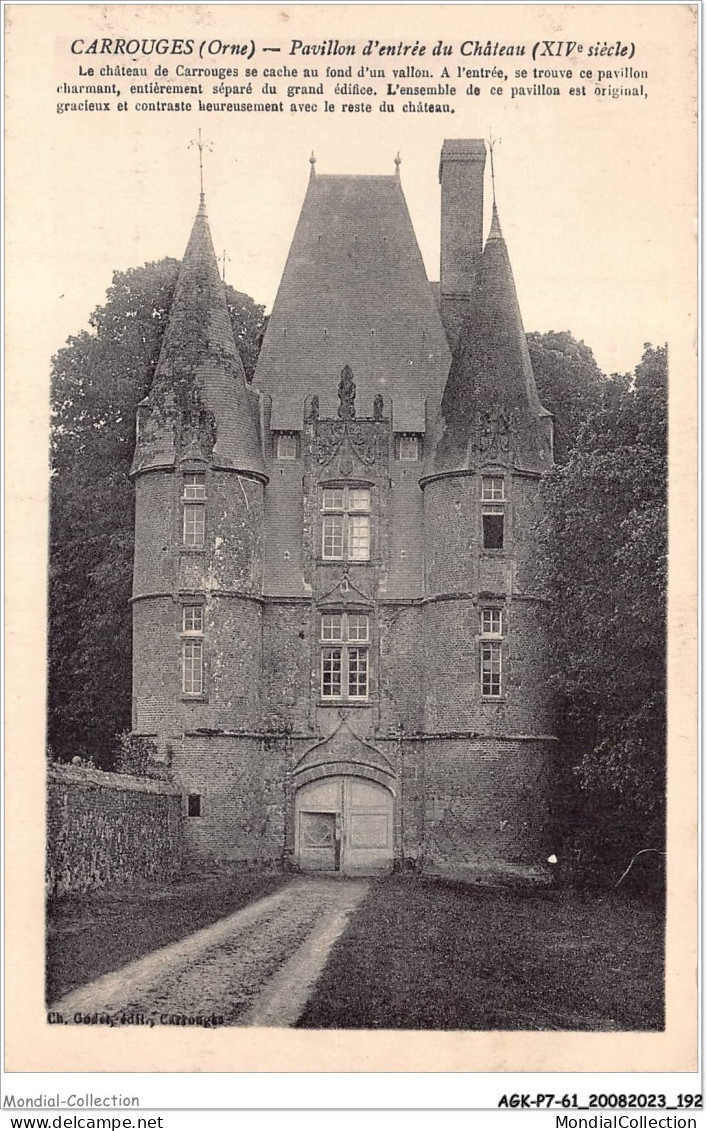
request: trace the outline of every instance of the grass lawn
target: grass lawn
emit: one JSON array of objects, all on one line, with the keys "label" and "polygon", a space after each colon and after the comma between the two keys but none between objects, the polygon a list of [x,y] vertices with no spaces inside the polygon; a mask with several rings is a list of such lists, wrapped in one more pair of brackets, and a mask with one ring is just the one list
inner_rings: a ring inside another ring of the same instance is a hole
[{"label": "grass lawn", "polygon": [[298,1025],[308,1028],[524,1030],[660,1030],[663,1026],[663,967],[664,929],[662,909],[628,893],[547,889],[525,890],[465,886],[429,879],[391,877],[371,882],[371,891],[338,941]]},{"label": "grass lawn", "polygon": [[66,993],[155,949],[176,941],[236,911],[255,900],[270,894],[288,881],[282,874],[233,872],[214,875],[192,876],[168,886],[116,889],[110,892],[68,897],[51,901],[47,908],[46,1000],[50,1004]]}]

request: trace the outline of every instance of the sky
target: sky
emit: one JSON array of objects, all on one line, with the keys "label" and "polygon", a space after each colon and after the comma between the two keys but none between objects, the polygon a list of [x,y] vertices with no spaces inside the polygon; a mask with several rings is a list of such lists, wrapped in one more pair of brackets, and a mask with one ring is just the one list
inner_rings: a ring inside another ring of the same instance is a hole
[{"label": "sky", "polygon": [[[41,296],[44,315],[33,346],[46,372],[51,354],[86,324],[90,312],[102,302],[113,272],[167,256],[182,257],[198,201],[198,165],[195,147],[188,147],[200,126],[213,149],[205,154],[205,176],[210,224],[217,252],[227,252],[227,282],[271,309],[309,177],[309,154],[314,149],[319,173],[393,173],[395,154],[400,151],[402,184],[430,279],[438,279],[439,241],[438,157],[444,137],[496,137],[497,199],[527,331],[569,330],[589,345],[606,372],[631,370],[640,359],[644,342],[667,342],[676,314],[683,313],[684,257],[692,252],[683,225],[693,197],[691,155],[684,142],[691,124],[679,118],[674,82],[680,60],[655,23],[648,20],[639,39],[641,62],[651,64],[648,99],[521,99],[468,97],[455,115],[369,115],[345,122],[341,115],[293,115],[120,114],[105,124],[82,115],[56,115],[53,106],[34,104],[31,122],[34,144],[19,146],[11,172],[24,181],[27,207],[9,236],[22,243],[27,298]],[[488,35],[527,40],[546,31],[547,6],[524,7],[521,29],[513,7],[474,8],[472,35]],[[405,38],[437,34],[442,12],[458,41],[461,9],[405,8]],[[185,6],[169,22],[170,34],[193,33],[195,18],[222,32],[237,16],[232,6],[195,11]],[[286,14],[271,6],[257,25],[269,39],[323,31],[321,17],[301,32],[305,11],[290,9],[292,26],[278,26]],[[67,53],[68,33],[45,36],[44,50],[54,78],[65,78],[77,62]],[[347,7],[336,12],[336,32],[360,33],[362,12],[369,28],[381,9]],[[159,5],[137,7],[140,35],[163,28]],[[625,9],[618,6],[600,17],[625,35]],[[91,9],[69,7],[71,34],[81,31]],[[575,35],[587,9],[573,9]],[[110,19],[129,23],[129,5]],[[486,193],[486,231],[490,221],[489,184]]]}]

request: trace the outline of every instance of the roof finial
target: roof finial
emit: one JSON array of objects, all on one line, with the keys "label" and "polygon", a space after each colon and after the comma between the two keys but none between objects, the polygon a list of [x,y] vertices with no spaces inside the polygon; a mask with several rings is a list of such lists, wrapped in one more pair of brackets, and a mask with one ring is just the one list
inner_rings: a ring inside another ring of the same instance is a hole
[{"label": "roof finial", "polygon": [[226,249],[223,249],[222,255],[219,258],[219,260],[222,264],[222,279],[225,284],[226,278],[226,262],[231,262],[231,257],[227,254]]},{"label": "roof finial", "polygon": [[492,129],[489,128],[489,133],[488,144],[490,155],[492,192],[493,200],[493,206],[496,207],[496,193],[495,184],[494,161],[494,149],[495,145],[500,143],[501,139],[492,137]]},{"label": "roof finial", "polygon": [[313,149],[309,160],[311,168],[310,169],[310,174],[313,178],[316,174],[316,168],[315,170],[316,162],[316,158]]},{"label": "roof finial", "polygon": [[399,179],[400,174],[401,158],[399,151],[398,151],[396,156],[394,160],[395,168],[395,174]]},{"label": "roof finial", "polygon": [[207,149],[212,152],[213,147],[212,143],[203,141],[200,128],[199,127],[197,139],[192,139],[189,143],[189,147],[196,145],[199,151],[200,196],[202,204],[204,200],[203,158],[203,150]]},{"label": "roof finial", "polygon": [[494,149],[496,145],[501,142],[501,139],[493,137],[491,128],[489,130],[488,147],[490,152],[491,178],[493,203],[491,227],[488,235],[488,239],[502,239],[502,233],[500,227],[497,209],[494,164]]}]

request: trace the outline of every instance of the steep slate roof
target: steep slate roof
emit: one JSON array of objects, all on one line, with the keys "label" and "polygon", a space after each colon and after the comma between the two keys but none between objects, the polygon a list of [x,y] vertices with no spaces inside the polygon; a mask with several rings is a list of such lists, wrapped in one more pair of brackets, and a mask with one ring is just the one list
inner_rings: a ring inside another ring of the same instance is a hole
[{"label": "steep slate roof", "polygon": [[[204,197],[202,193],[199,207],[180,269],[148,404],[154,407],[171,395],[177,408],[188,412],[195,393],[206,410],[213,414],[216,435],[212,459],[213,466],[253,473],[265,477],[257,417],[257,400],[247,387],[242,363],[237,350],[227,307],[225,287],[220,277],[208,223]],[[141,471],[150,465],[149,454],[139,460],[139,444],[136,460]]]},{"label": "steep slate roof", "polygon": [[440,397],[450,361],[447,341],[426,273],[398,176],[332,176],[312,175],[261,351],[254,383],[273,399],[272,428],[301,428],[304,396],[319,395],[321,416],[337,415],[337,387],[344,364],[352,367],[357,390],[356,415],[371,416],[374,394],[383,393],[387,413],[391,397],[398,420],[423,418],[423,403],[426,397]]},{"label": "steep slate roof", "polygon": [[442,400],[440,415],[436,423],[425,474],[469,467],[471,441],[481,412],[491,413],[499,408],[512,415],[515,428],[523,433],[524,457],[521,464],[538,470],[551,465],[551,452],[533,435],[540,420],[551,415],[541,406],[534,378],[512,271],[495,204],[491,227],[477,272],[470,311],[462,326]]}]

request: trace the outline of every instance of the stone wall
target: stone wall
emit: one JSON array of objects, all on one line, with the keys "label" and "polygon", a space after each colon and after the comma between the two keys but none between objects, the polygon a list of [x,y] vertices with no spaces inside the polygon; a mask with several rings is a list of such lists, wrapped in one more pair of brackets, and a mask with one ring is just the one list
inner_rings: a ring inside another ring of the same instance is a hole
[{"label": "stone wall", "polygon": [[48,895],[62,895],[145,881],[169,882],[180,874],[182,865],[183,803],[180,789],[170,783],[109,773],[77,766],[54,764],[48,770],[46,883]]}]

